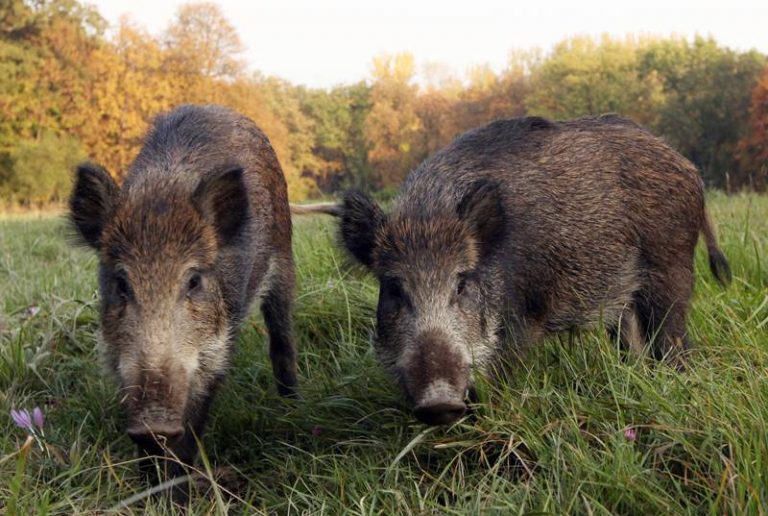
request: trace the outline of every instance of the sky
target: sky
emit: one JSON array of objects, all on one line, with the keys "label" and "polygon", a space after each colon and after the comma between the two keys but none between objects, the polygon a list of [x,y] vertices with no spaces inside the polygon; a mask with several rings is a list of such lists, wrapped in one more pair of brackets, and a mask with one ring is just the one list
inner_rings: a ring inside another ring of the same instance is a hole
[{"label": "sky", "polygon": [[[419,70],[429,63],[438,63],[461,77],[473,65],[488,64],[497,72],[504,68],[511,50],[538,47],[547,50],[568,36],[608,34],[619,37],[629,33],[662,36],[675,35],[692,39],[696,34],[715,37],[720,44],[741,50],[756,49],[768,54],[768,0],[734,0],[722,1],[700,0],[580,0],[560,1],[538,0],[517,1],[489,0],[438,1],[428,0],[256,0],[252,1],[216,0],[226,17],[235,26],[246,49],[242,55],[251,70],[284,78],[296,84],[325,88],[370,78],[372,57],[380,53],[413,52]],[[186,0],[85,0],[97,7],[103,16],[113,25],[124,13],[154,34],[161,32],[173,18],[175,11]]]}]

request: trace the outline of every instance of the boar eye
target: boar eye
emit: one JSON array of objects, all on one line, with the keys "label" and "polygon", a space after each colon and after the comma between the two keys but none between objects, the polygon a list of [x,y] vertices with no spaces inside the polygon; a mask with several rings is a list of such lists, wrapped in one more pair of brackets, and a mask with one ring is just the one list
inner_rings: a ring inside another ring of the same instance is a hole
[{"label": "boar eye", "polygon": [[194,272],[189,278],[187,282],[187,294],[190,295],[195,293],[201,289],[202,283],[202,277],[200,273]]},{"label": "boar eye", "polygon": [[391,298],[395,300],[402,301],[404,297],[404,294],[402,288],[398,282],[394,281],[388,281],[385,287],[387,293]]},{"label": "boar eye", "polygon": [[456,285],[456,294],[457,296],[461,296],[465,291],[466,290],[467,280],[466,276],[460,274]]},{"label": "boar eye", "polygon": [[123,273],[119,273],[114,276],[115,293],[122,299],[125,300],[130,297],[130,286],[128,282],[127,278]]},{"label": "boar eye", "polygon": [[410,301],[407,295],[404,291],[399,281],[394,279],[382,280],[381,289],[381,294],[380,299],[382,303],[382,307],[391,310],[397,310],[403,307],[410,307]]},{"label": "boar eye", "polygon": [[456,303],[462,302],[471,297],[474,285],[473,284],[474,278],[471,272],[467,272],[458,274],[455,286],[455,293],[453,297],[453,302]]}]

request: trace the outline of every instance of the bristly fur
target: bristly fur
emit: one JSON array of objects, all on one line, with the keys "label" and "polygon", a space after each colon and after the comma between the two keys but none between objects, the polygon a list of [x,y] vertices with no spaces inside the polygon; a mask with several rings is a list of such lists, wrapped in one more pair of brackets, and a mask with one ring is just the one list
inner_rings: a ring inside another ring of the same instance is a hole
[{"label": "bristly fur", "polygon": [[94,248],[98,246],[103,226],[108,220],[112,213],[119,190],[117,185],[106,170],[101,166],[87,162],[79,165],[75,171],[74,187],[69,202],[69,217],[70,224],[75,233],[72,238],[73,244]]},{"label": "bristly fur", "polygon": [[480,250],[483,258],[486,258],[502,247],[505,234],[504,230],[506,225],[502,194],[502,190],[499,183],[495,181],[482,179],[473,184],[458,204],[457,211],[459,218],[468,224]]},{"label": "bristly fur", "polygon": [[723,286],[728,286],[732,280],[732,274],[730,266],[726,258],[718,246],[709,214],[705,211],[704,222],[702,228],[702,232],[708,252],[710,269],[712,273]]},{"label": "bristly fur", "polygon": [[378,231],[386,221],[383,211],[366,194],[358,190],[349,190],[344,196],[342,203],[340,228],[342,240],[346,249],[361,263],[369,267],[372,265],[372,253]]},{"label": "bristly fur", "polygon": [[84,243],[97,250],[100,259],[99,270],[102,345],[105,364],[119,383],[122,403],[128,414],[128,432],[146,454],[165,453],[154,434],[167,437],[170,451],[184,463],[192,464],[214,393],[229,366],[231,350],[241,322],[253,301],[260,301],[269,332],[270,356],[279,393],[293,396],[296,386],[296,348],[291,325],[294,284],[290,214],[285,180],[275,153],[265,135],[249,119],[220,106],[183,106],[156,118],[141,150],[120,189],[103,168],[88,164],[80,165],[70,203],[72,223]]},{"label": "bristly fur", "polygon": [[[448,406],[455,416],[469,378],[455,376],[472,366],[493,367],[494,357],[520,356],[528,345],[551,333],[604,323],[632,350],[639,351],[652,341],[656,355],[680,367],[687,347],[686,317],[693,284],[693,252],[700,233],[704,234],[713,273],[725,285],[731,278],[730,268],[718,247],[704,205],[703,185],[693,165],[642,127],[615,114],[557,122],[535,117],[500,120],[466,133],[419,165],[405,180],[390,212],[386,214],[361,192],[348,191],[341,206],[341,240],[349,252],[380,279],[376,348],[381,363],[391,368],[406,390],[406,396],[428,422],[445,422],[435,411]],[[440,358],[426,347],[442,349]]]}]

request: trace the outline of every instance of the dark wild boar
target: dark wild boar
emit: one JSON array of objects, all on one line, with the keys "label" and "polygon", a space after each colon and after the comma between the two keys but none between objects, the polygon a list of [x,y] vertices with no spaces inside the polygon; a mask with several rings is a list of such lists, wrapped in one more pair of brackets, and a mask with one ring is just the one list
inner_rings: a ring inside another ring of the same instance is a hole
[{"label": "dark wild boar", "polygon": [[498,121],[466,133],[413,170],[403,184],[389,214],[360,192],[348,192],[338,210],[319,209],[341,217],[341,236],[346,249],[378,278],[380,285],[375,346],[380,362],[395,374],[419,420],[432,424],[452,423],[466,411],[465,394],[472,385],[473,370],[489,372],[546,335],[579,327],[590,327],[602,320],[635,353],[652,341],[655,354],[679,366],[687,346],[686,316],[692,291],[694,250],[700,231],[704,236],[713,273],[724,284],[730,280],[729,265],[717,246],[704,204],[703,186],[695,167],[675,151],[633,122],[613,115],[604,116],[555,123],[536,117]]},{"label": "dark wild boar", "polygon": [[296,384],[296,349],[290,326],[294,284],[290,216],[284,175],[267,137],[248,119],[219,106],[184,106],[157,118],[120,188],[103,168],[90,164],[80,165],[70,203],[72,221],[82,240],[98,252],[102,345],[106,367],[114,374],[122,390],[121,401],[127,411],[129,436],[148,454],[162,454],[166,449],[189,465],[196,456],[195,435],[201,436],[212,397],[226,370],[238,329],[252,302],[259,300],[269,333],[271,361],[280,394],[292,395]]}]

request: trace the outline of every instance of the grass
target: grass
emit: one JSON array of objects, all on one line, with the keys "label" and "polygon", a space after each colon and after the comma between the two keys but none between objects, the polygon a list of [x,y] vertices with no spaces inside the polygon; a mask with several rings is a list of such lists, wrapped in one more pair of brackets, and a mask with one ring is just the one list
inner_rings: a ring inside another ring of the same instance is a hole
[{"label": "grass", "polygon": [[[299,286],[295,324],[300,344],[301,401],[282,400],[276,393],[267,356],[263,322],[256,314],[244,325],[233,367],[214,405],[199,467],[212,482],[201,482],[190,502],[190,513],[450,513],[632,513],[765,513],[768,507],[768,268],[768,198],[751,195],[729,197],[712,194],[709,203],[722,246],[734,270],[734,284],[721,290],[709,273],[703,249],[698,251],[696,293],[688,327],[697,346],[688,371],[680,374],[650,360],[626,359],[602,331],[587,331],[542,343],[503,385],[484,385],[476,415],[448,428],[431,429],[417,423],[408,412],[395,387],[376,364],[368,343],[377,292],[371,279],[345,266],[343,256],[333,248],[334,230],[329,220],[302,220],[297,224],[295,241]],[[98,322],[95,256],[67,245],[64,224],[56,217],[15,215],[0,220],[0,512],[23,514],[92,513],[106,511],[148,488],[138,477],[133,446],[121,431],[123,419],[113,386],[101,376],[94,345]],[[45,408],[48,451],[23,446],[25,435],[7,416],[11,408],[38,406]],[[169,514],[174,510],[165,498],[133,501],[122,513]],[[636,441],[626,439],[626,428],[636,429]]]}]

